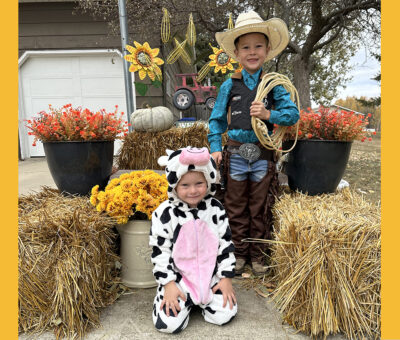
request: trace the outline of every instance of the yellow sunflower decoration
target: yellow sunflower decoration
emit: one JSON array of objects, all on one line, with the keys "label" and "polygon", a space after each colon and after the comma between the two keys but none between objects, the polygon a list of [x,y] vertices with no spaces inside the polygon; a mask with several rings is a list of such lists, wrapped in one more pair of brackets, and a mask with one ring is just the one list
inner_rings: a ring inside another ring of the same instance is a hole
[{"label": "yellow sunflower decoration", "polygon": [[220,71],[224,74],[228,71],[226,70],[233,71],[234,69],[233,64],[238,62],[230,57],[221,49],[214,47],[210,44],[210,45],[213,50],[214,54],[212,54],[208,57],[212,60],[210,62],[204,65],[198,73],[198,75],[196,78],[197,81],[202,81],[208,73],[213,66],[214,68],[214,72],[217,73]]},{"label": "yellow sunflower decoration", "polygon": [[160,58],[156,56],[159,54],[159,48],[151,49],[147,41],[142,45],[134,40],[135,47],[126,44],[126,48],[131,54],[124,56],[125,60],[132,63],[129,69],[130,72],[139,72],[139,77],[142,81],[147,75],[153,82],[156,78],[161,81],[162,77],[162,73],[160,68],[157,66],[164,64],[164,61]]}]

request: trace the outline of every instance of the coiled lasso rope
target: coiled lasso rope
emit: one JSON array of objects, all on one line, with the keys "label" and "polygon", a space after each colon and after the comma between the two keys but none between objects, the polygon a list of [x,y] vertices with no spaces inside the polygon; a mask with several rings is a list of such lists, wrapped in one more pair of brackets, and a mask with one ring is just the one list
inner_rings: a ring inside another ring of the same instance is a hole
[{"label": "coiled lasso rope", "polygon": [[[263,121],[256,117],[252,117],[251,120],[252,127],[256,135],[260,142],[266,149],[278,151],[279,153],[288,152],[292,150],[296,144],[298,135],[299,122],[296,123],[296,135],[294,143],[289,150],[282,150],[282,141],[288,128],[287,126],[278,126],[276,130],[270,135],[266,125]],[[289,78],[281,74],[273,72],[274,73],[268,73],[264,75],[257,89],[255,100],[262,101],[273,88],[278,85],[281,85],[289,92],[291,100],[296,104],[300,113],[300,105],[298,93],[296,89],[290,81]]]}]

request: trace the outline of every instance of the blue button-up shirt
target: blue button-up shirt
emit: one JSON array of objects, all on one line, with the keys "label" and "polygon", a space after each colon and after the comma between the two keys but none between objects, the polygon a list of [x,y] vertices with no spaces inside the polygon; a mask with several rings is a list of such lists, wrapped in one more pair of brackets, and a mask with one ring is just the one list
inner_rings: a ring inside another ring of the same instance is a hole
[{"label": "blue button-up shirt", "polygon": [[[221,86],[213,109],[209,121],[209,129],[208,140],[210,144],[210,152],[222,151],[222,139],[221,135],[226,131],[228,125],[227,120],[227,106],[233,83],[232,79],[227,79]],[[291,101],[289,93],[285,90],[283,86],[279,85],[273,88],[273,94],[275,109],[270,111],[271,113],[269,123],[285,126],[289,126],[295,124],[299,118],[299,112],[296,105]],[[248,130],[236,129],[227,131],[229,138],[244,143],[255,143],[259,141],[253,130]],[[252,91],[257,85],[260,76],[261,68],[257,72],[251,75],[244,69],[241,71],[245,85]]]}]

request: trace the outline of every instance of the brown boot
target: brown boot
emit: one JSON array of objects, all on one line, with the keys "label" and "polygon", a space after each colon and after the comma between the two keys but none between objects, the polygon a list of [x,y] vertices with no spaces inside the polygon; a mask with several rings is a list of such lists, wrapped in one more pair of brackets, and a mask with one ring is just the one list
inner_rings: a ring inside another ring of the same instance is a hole
[{"label": "brown boot", "polygon": [[235,271],[235,275],[241,275],[244,271],[245,266],[246,262],[246,260],[241,258],[237,258],[236,260]]},{"label": "brown boot", "polygon": [[242,239],[250,237],[249,236],[250,218],[248,208],[248,180],[240,181],[233,180],[228,174],[227,182],[227,186],[224,197],[224,205],[229,219],[229,223],[232,233],[232,238],[235,248],[235,256],[238,258],[248,258],[249,243],[241,242]]},{"label": "brown boot", "polygon": [[261,276],[265,274],[266,274],[267,270],[268,270],[268,266],[265,266],[257,262],[252,262],[252,270],[254,275],[257,276]]}]

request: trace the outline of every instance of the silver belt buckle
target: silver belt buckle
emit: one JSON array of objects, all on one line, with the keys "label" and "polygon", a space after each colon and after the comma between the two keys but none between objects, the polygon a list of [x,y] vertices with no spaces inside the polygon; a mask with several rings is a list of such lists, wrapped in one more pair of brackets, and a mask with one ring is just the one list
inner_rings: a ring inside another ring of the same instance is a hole
[{"label": "silver belt buckle", "polygon": [[252,143],[244,143],[246,144],[242,144],[239,148],[239,152],[240,156],[247,160],[251,161],[255,161],[258,160],[261,154],[261,152],[260,148],[256,145]]}]

